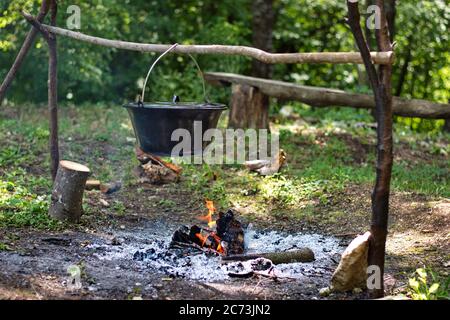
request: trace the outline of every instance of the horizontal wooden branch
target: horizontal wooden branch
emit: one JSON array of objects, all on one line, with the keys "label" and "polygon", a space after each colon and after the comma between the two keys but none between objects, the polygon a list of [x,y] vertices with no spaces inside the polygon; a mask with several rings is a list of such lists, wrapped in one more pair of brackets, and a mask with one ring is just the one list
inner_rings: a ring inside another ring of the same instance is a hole
[{"label": "horizontal wooden branch", "polygon": [[[179,45],[171,52],[182,54],[206,54],[237,55],[244,56],[255,59],[268,64],[274,64],[278,63],[285,64],[318,63],[343,64],[353,63],[362,65],[363,61],[359,52],[329,52],[307,53],[269,53],[255,48],[244,46],[218,45]],[[54,34],[97,45],[120,49],[144,52],[153,52],[160,53],[166,51],[171,45],[159,44],[147,44],[114,40],[96,37],[65,29],[42,24],[42,28]],[[371,52],[372,61],[376,64],[394,64],[394,52]]]},{"label": "horizontal wooden branch", "polygon": [[278,252],[259,253],[234,255],[226,256],[222,257],[222,261],[226,263],[233,261],[243,261],[255,259],[262,257],[271,260],[273,264],[291,263],[302,262],[311,262],[315,260],[315,257],[313,252],[310,248],[304,247],[292,251]]},{"label": "horizontal wooden branch", "polygon": [[[218,85],[236,84],[247,85],[255,87],[268,96],[287,100],[298,101],[317,107],[344,106],[358,108],[375,109],[375,102],[372,95],[352,93],[334,89],[299,85],[282,81],[270,80],[227,73],[204,73],[205,79],[210,83]],[[394,97],[393,102],[393,106],[394,114],[407,117],[414,117],[436,119],[450,119],[450,104],[437,103],[425,100],[409,99]]]}]

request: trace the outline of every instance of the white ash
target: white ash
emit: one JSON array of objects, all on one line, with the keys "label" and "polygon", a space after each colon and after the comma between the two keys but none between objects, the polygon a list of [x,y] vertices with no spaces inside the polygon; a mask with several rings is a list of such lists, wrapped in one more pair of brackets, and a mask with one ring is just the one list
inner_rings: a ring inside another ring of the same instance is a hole
[{"label": "white ash", "polygon": [[[123,260],[134,260],[136,267],[144,272],[160,272],[170,277],[181,277],[193,280],[199,280],[211,282],[223,281],[229,278],[226,267],[221,265],[221,257],[208,255],[194,251],[187,252],[179,249],[169,249],[171,238],[175,228],[164,226],[156,226],[152,225],[138,230],[126,231],[122,230],[113,232],[116,239],[120,239],[120,245],[112,245],[108,243],[103,243],[92,244],[88,246],[99,259],[103,260],[116,261],[119,267]],[[264,231],[248,230],[245,238],[246,242],[247,253],[278,252],[304,247],[308,247],[314,252],[316,261],[309,263],[292,263],[275,265],[274,274],[278,276],[285,276],[293,278],[312,277],[330,277],[333,269],[336,265],[332,259],[342,251],[338,239],[315,234],[290,234],[273,231]]]}]

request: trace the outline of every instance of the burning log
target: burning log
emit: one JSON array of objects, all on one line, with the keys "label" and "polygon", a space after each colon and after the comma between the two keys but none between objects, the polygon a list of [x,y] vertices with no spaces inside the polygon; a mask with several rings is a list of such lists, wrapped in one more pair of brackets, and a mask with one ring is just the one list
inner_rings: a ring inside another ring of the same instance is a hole
[{"label": "burning log", "polygon": [[[230,208],[226,213],[220,212],[219,217],[216,221],[212,221],[212,215],[216,210],[212,201],[206,201],[208,211],[208,215],[198,218],[207,222],[209,228],[204,228],[194,225],[190,227],[184,226],[175,231],[172,238],[172,245],[177,246],[181,244],[193,245],[193,247],[198,247],[210,250],[223,255],[236,254],[240,254],[244,252],[244,232],[241,223],[234,217],[234,213]],[[216,231],[209,229],[216,226]]]},{"label": "burning log", "polygon": [[195,248],[205,252],[204,248],[211,251],[205,251],[211,253],[216,253],[223,254],[223,249],[221,244],[221,240],[216,234],[216,233],[208,229],[202,228],[196,225],[194,225],[189,228],[188,226],[183,226],[174,232],[171,243],[171,247],[177,247],[182,246]]},{"label": "burning log", "polygon": [[222,257],[222,261],[227,263],[233,261],[243,261],[252,260],[260,258],[270,259],[274,264],[290,263],[303,262],[311,262],[315,260],[314,254],[312,250],[308,248],[302,248],[293,251],[279,252],[265,253],[247,254],[243,254],[226,256]]},{"label": "burning log", "polygon": [[226,255],[242,254],[244,251],[244,231],[241,224],[234,216],[234,211],[230,209],[225,213],[219,212],[219,218],[216,222],[217,234],[219,236]]}]

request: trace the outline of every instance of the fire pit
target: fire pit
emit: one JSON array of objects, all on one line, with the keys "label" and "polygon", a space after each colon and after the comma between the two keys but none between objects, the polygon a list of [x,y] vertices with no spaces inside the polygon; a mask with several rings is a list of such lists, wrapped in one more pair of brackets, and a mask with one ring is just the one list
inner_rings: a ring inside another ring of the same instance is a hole
[{"label": "fire pit", "polygon": [[[316,281],[325,284],[329,279],[336,264],[339,260],[339,243],[337,239],[313,234],[288,234],[269,230],[265,231],[253,230],[250,225],[245,227],[237,219],[235,212],[231,210],[218,214],[218,219],[214,222],[212,218],[215,209],[212,202],[207,202],[208,214],[199,218],[205,222],[203,227],[195,225],[190,227],[186,226],[178,227],[171,225],[154,225],[138,230],[117,232],[116,236],[121,240],[121,245],[102,250],[95,248],[97,258],[118,261],[126,261],[133,260],[137,269],[143,272],[152,270],[162,273],[171,278],[180,278],[213,282],[222,281],[233,278],[260,276],[274,278],[301,279],[305,277],[317,277]],[[294,253],[303,252],[307,246],[311,252],[313,259],[309,256],[304,262],[290,258]],[[284,261],[276,261],[280,254],[284,257]]]}]

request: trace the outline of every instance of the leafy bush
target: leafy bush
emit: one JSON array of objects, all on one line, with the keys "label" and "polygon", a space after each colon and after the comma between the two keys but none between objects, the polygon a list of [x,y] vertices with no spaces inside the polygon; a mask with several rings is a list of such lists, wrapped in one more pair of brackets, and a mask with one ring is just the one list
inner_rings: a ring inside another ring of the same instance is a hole
[{"label": "leafy bush", "polygon": [[425,300],[450,299],[449,291],[450,277],[447,276],[445,280],[440,277],[437,273],[429,269],[420,268],[415,271],[415,276],[409,279],[409,294],[413,300]]}]

